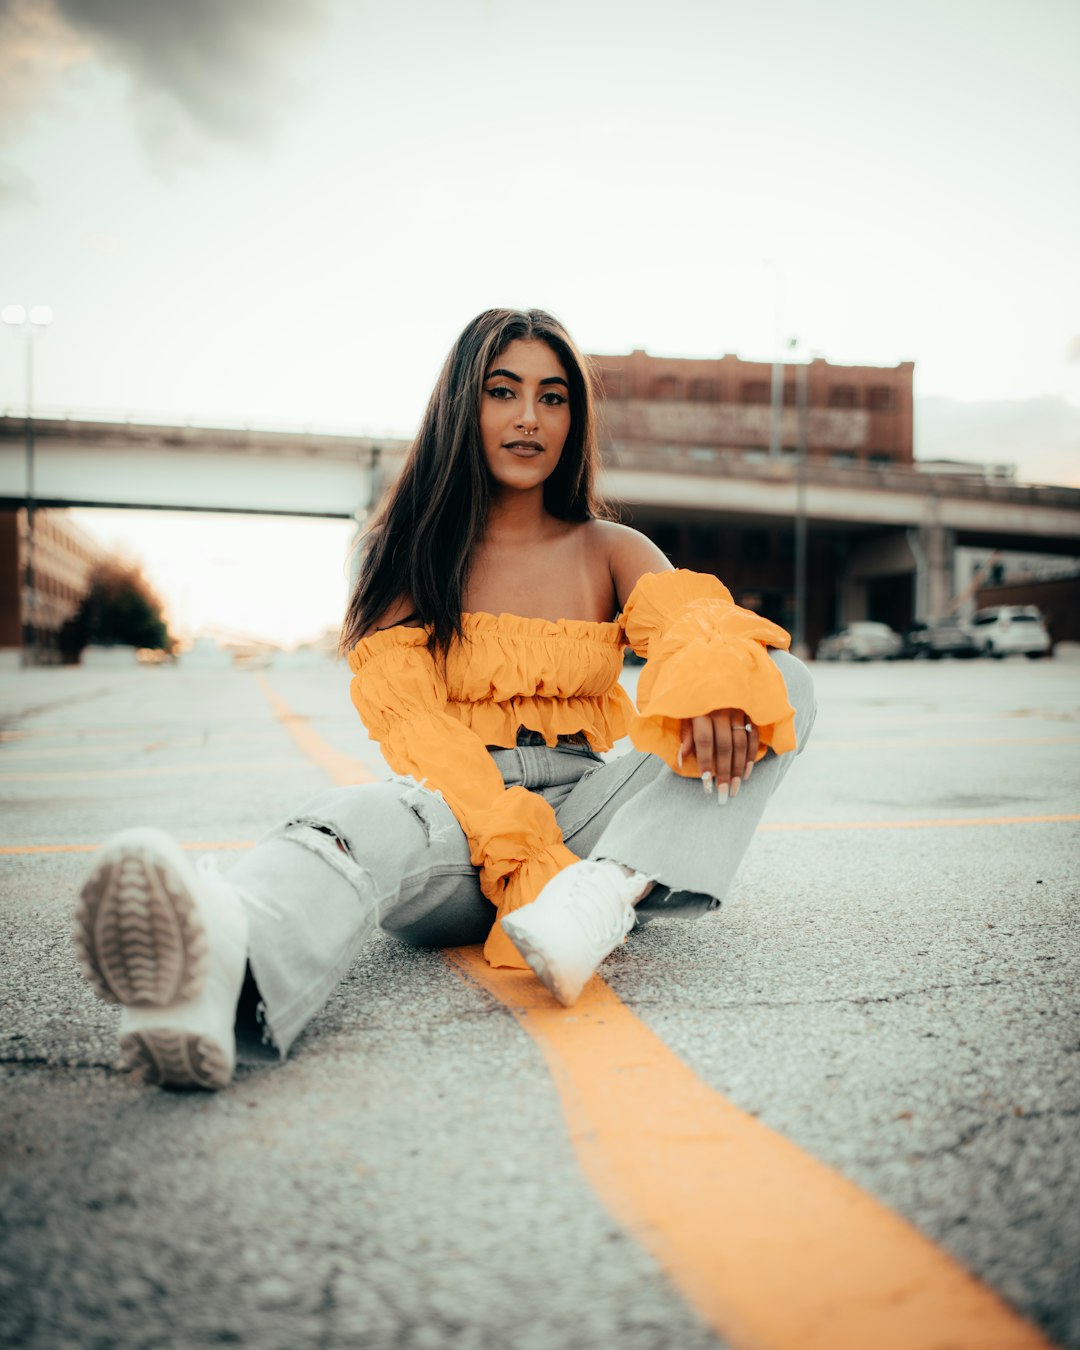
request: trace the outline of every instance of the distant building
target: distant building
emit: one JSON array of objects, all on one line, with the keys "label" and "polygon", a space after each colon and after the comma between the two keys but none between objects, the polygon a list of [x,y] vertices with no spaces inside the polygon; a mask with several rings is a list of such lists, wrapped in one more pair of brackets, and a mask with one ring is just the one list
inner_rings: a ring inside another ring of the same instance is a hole
[{"label": "distant building", "polygon": [[[603,382],[607,442],[617,451],[708,448],[753,457],[768,454],[771,437],[772,363],[747,361],[730,354],[717,359],[657,358],[637,349],[627,355],[594,355],[591,359]],[[783,456],[794,457],[799,445],[799,380],[806,378],[806,451],[810,458],[840,465],[909,466],[913,463],[913,362],[905,362],[893,367],[843,366],[818,358],[804,365],[784,364],[779,442]]]},{"label": "distant building", "polygon": [[996,463],[938,458],[939,459],[920,459],[915,462],[914,468],[919,472],[941,476],[956,476],[970,478],[979,478],[989,481],[1001,481],[1014,482],[1016,478],[1016,465],[1011,463]]},{"label": "distant building", "polygon": [[0,510],[0,659],[8,664],[18,659],[33,626],[40,661],[60,662],[59,636],[62,625],[75,614],[88,589],[90,572],[106,555],[99,545],[73,522],[63,510],[37,510],[34,515],[33,568],[34,585],[31,591],[29,568],[29,539],[26,509]]}]

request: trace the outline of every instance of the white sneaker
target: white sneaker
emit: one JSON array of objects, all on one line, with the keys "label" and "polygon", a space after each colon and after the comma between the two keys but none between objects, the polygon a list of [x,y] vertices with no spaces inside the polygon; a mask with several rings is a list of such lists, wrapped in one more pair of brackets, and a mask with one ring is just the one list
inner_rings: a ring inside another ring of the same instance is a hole
[{"label": "white sneaker", "polygon": [[121,1004],[120,1046],[130,1066],[143,1069],[147,1080],[170,1086],[215,1089],[227,1086],[235,1068],[235,1016],[246,967],[247,921],[237,891],[219,876],[211,859],[203,857],[195,868],[170,836],[153,827],[126,830],[107,840],[80,892],[74,937],[84,974],[102,1000]]},{"label": "white sneaker", "polygon": [[563,1006],[571,1007],[603,959],[621,942],[635,923],[634,902],[651,879],[637,872],[628,875],[616,862],[581,860],[560,871],[543,889],[537,899],[501,919],[502,927],[534,973]]}]

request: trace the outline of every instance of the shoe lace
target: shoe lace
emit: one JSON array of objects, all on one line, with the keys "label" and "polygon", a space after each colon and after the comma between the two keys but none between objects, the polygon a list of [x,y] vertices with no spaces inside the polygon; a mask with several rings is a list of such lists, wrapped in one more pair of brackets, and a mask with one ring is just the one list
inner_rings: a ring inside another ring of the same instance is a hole
[{"label": "shoe lace", "polygon": [[628,903],[612,883],[614,879],[597,872],[575,876],[573,891],[567,893],[566,906],[573,907],[574,915],[580,922],[583,935],[589,943],[597,946],[612,945],[626,935],[632,916]]}]

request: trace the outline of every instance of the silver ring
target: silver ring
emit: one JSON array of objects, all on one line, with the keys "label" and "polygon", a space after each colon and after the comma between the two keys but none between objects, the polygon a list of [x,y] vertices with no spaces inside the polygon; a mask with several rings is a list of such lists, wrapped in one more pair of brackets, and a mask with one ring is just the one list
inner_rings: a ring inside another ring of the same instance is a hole
[{"label": "silver ring", "polygon": [[753,730],[753,723],[748,722],[744,724],[744,729],[747,733]]}]

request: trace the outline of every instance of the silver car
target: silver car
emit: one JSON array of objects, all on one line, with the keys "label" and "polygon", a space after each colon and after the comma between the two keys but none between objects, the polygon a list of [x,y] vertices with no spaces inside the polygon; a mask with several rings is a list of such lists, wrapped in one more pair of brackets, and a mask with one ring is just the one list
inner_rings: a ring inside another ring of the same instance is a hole
[{"label": "silver car", "polygon": [[873,659],[895,659],[899,654],[903,645],[901,637],[885,624],[872,621],[860,621],[848,625],[836,633],[824,638],[819,642],[816,653],[816,659],[824,661],[867,661]]}]

